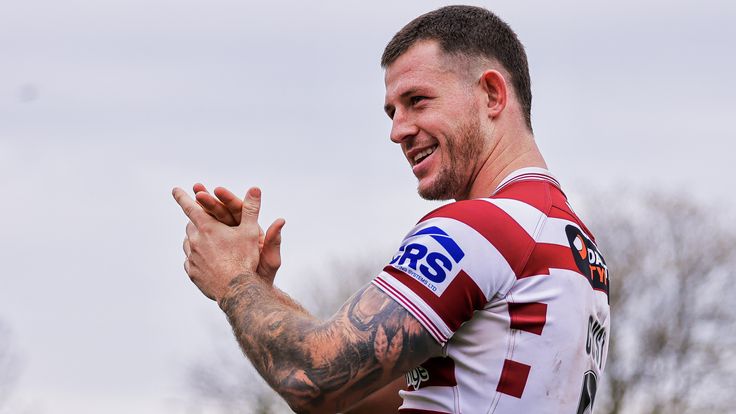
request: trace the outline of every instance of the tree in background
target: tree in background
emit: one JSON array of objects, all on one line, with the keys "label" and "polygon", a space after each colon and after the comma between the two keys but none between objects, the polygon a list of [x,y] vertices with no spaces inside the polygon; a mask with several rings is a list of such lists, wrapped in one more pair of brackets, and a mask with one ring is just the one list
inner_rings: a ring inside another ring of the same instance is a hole
[{"label": "tree in background", "polygon": [[[588,200],[582,216],[595,233],[611,273],[612,335],[610,339],[608,360],[595,403],[595,412],[599,414],[648,414],[723,413],[732,412],[736,397],[731,391],[736,383],[736,320],[732,311],[736,302],[730,288],[736,279],[736,231],[724,211],[709,208],[690,199],[669,194],[652,194],[630,193],[625,199],[601,196]],[[194,364],[189,373],[189,387],[192,392],[194,406],[205,412],[226,414],[291,412],[279,396],[272,391],[240,353],[232,335],[224,335],[215,354]],[[329,317],[348,297],[377,273],[385,263],[357,260],[326,267],[329,274],[312,277],[314,290],[304,304],[319,317]]]},{"label": "tree in background", "polygon": [[736,398],[732,391],[736,382],[736,334],[736,319],[733,313],[735,302],[731,287],[736,280],[736,230],[723,209],[709,208],[687,197],[664,194],[631,194],[614,200],[602,197],[603,202],[590,204],[591,227],[606,258],[611,277],[610,295],[612,320],[608,359],[596,405],[596,412],[605,414],[630,413],[732,413]]}]

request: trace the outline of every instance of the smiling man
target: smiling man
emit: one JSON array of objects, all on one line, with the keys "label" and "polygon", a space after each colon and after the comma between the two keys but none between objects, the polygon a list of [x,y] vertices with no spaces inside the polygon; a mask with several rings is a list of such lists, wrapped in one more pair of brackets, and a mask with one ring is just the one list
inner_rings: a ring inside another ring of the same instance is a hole
[{"label": "smiling man", "polygon": [[244,352],[265,379],[297,412],[328,412],[479,413],[590,413],[600,375],[605,363],[609,331],[608,270],[590,232],[572,210],[557,180],[550,174],[532,136],[530,83],[525,52],[514,32],[493,13],[478,7],[450,6],[420,16],[397,33],[387,46],[382,57],[386,87],[385,110],[392,121],[391,140],[400,146],[418,180],[418,192],[423,198],[457,200],[426,215],[406,236],[392,259],[370,284],[356,293],[328,320],[318,320],[271,284],[280,264],[279,245],[282,220],[277,220],[264,234],[257,225],[261,191],[251,188],[243,201],[219,187],[213,197],[200,185],[195,185],[196,202],[178,188],[173,194],[188,217],[185,269],[195,284],[224,310]]}]

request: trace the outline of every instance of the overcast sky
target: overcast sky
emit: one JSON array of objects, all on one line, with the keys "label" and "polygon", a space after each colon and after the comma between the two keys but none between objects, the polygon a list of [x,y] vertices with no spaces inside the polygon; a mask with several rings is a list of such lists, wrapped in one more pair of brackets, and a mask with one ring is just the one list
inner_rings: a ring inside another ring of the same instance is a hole
[{"label": "overcast sky", "polygon": [[[284,266],[277,283],[297,297],[331,261],[389,253],[418,218],[435,206],[415,196],[415,180],[398,148],[388,140],[390,124],[383,111],[383,73],[377,61],[389,37],[412,18],[446,3],[434,1],[296,2],[121,0],[27,0],[0,2],[0,261],[0,318],[12,327],[14,348],[22,355],[24,370],[15,398],[16,406],[42,413],[173,413],[172,403],[186,393],[183,377],[189,363],[211,349],[213,328],[226,324],[219,310],[192,286],[183,271],[181,246],[186,220],[170,196],[171,188],[201,181],[210,186],[225,185],[240,193],[256,183],[264,190],[263,224],[284,216]],[[550,167],[571,195],[618,186],[663,187],[731,208],[736,199],[729,177],[735,150],[736,79],[736,7],[731,1],[606,1],[510,1],[478,2],[495,11],[515,29],[528,51],[534,95],[533,120],[536,136]]]}]

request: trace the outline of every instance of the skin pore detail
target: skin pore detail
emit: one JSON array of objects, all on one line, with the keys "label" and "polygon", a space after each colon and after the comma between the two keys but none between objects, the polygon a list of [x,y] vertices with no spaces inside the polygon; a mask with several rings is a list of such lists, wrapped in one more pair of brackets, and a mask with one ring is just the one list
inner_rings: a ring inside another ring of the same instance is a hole
[{"label": "skin pore detail", "polygon": [[219,303],[226,314],[242,350],[265,379],[296,411],[303,411],[306,406],[317,406],[328,411],[343,410],[431,357],[440,355],[442,349],[408,311],[372,284],[367,285],[352,296],[331,319],[323,321],[311,316],[287,295],[266,283],[256,275],[243,274],[232,280],[229,292]]}]

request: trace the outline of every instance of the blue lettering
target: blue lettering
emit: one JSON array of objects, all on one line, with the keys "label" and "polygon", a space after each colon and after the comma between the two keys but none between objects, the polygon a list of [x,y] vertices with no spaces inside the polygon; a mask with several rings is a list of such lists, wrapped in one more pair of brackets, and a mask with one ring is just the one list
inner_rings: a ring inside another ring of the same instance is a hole
[{"label": "blue lettering", "polygon": [[417,269],[417,261],[424,257],[427,253],[428,248],[418,243],[415,243],[407,245],[401,258],[398,263],[398,265],[404,265],[408,259],[409,262],[409,267],[415,270]]},{"label": "blue lettering", "polygon": [[432,252],[427,257],[426,261],[429,266],[422,264],[419,269],[422,274],[428,279],[436,283],[440,283],[444,281],[446,277],[445,268],[448,272],[452,270],[452,262],[445,256],[437,252]]},{"label": "blue lettering", "polygon": [[389,264],[393,265],[394,264],[398,261],[401,256],[401,253],[404,251],[405,247],[406,246],[402,245],[399,250],[399,251],[395,257],[391,260]]}]

